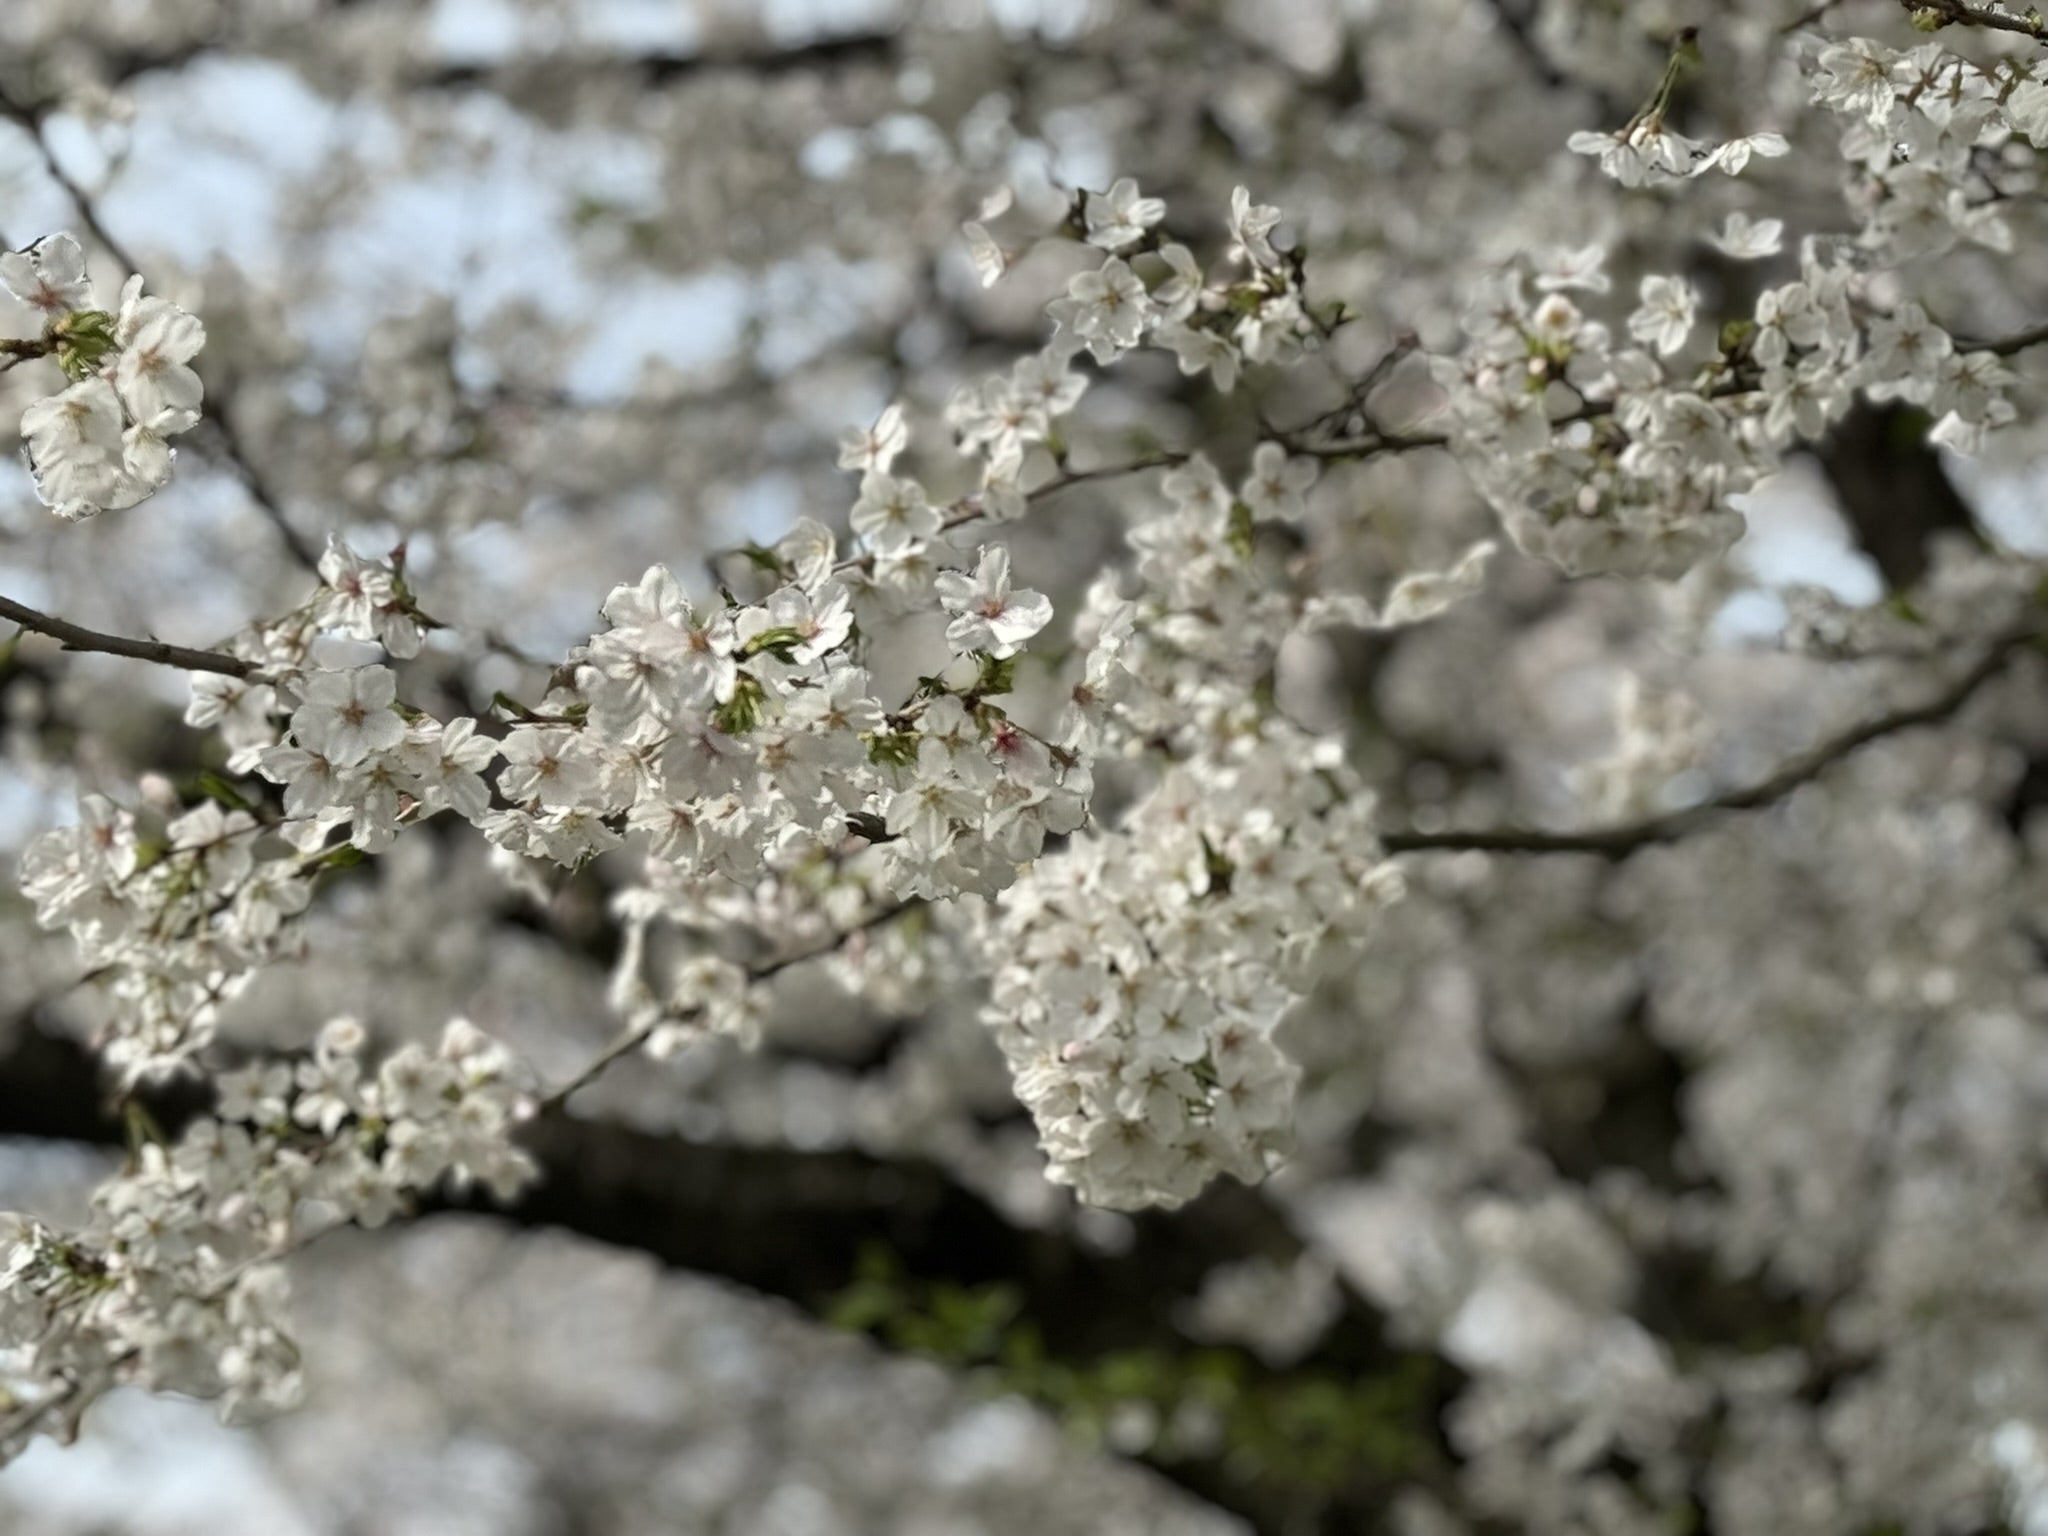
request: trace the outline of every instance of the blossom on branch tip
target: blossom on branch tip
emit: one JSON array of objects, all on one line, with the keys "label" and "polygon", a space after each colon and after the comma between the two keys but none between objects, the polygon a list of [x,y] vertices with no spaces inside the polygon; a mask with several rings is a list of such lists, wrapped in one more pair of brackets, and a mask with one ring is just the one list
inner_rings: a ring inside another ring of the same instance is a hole
[{"label": "blossom on branch tip", "polygon": [[1038,591],[1011,589],[1009,550],[1002,545],[984,546],[973,574],[942,572],[935,583],[942,603],[954,617],[945,634],[957,654],[983,652],[1000,660],[1013,655],[1052,619],[1051,601]]}]

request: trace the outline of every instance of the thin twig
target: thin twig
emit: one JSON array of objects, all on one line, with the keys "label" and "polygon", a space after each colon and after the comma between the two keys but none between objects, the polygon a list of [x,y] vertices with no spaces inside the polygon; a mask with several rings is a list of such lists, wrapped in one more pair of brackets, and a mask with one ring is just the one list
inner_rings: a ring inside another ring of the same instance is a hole
[{"label": "thin twig", "polygon": [[67,651],[100,653],[147,661],[191,671],[247,678],[258,670],[255,663],[224,653],[185,647],[151,639],[138,639],[96,631],[38,611],[0,595],[0,617],[10,620],[25,630],[56,639]]},{"label": "thin twig", "polygon": [[1780,35],[1787,35],[1810,26],[1815,26],[1840,4],[1843,0],[1817,0],[1807,10],[1780,28]]},{"label": "thin twig", "polygon": [[1487,0],[1496,22],[1497,30],[1526,61],[1542,83],[1553,90],[1574,88],[1581,84],[1554,61],[1535,36],[1533,17],[1511,0]]},{"label": "thin twig", "polygon": [[[1153,469],[1179,466],[1193,457],[1190,451],[1162,450],[1130,460],[1077,471],[1062,468],[1059,475],[1026,493],[1024,499],[1027,504],[1040,502],[1077,485],[1142,473]],[[937,535],[942,536],[985,519],[987,514],[978,501],[966,500],[957,504],[941,520]],[[876,562],[872,553],[842,559],[834,569],[839,572],[872,570]],[[715,574],[718,559],[736,552],[728,550],[709,556]]]},{"label": "thin twig", "polygon": [[[676,1022],[675,1015],[663,1015],[622,1031],[576,1073],[535,1103],[534,1116],[560,1109],[572,1095],[596,1080],[615,1062],[639,1049],[661,1025]],[[880,907],[857,924],[834,935],[827,943],[746,968],[747,983],[757,984],[803,962],[834,953],[854,936],[870,932],[923,905],[922,900],[910,899]]]},{"label": "thin twig", "polygon": [[1867,744],[1905,729],[1937,723],[1955,712],[2004,667],[2017,651],[2042,639],[2042,631],[2032,628],[2001,639],[1948,687],[1924,702],[1857,725],[1790,759],[1768,777],[1683,810],[1630,823],[1575,832],[1548,832],[1510,828],[1453,830],[1438,832],[1400,830],[1383,833],[1381,843],[1391,853],[1446,850],[1533,854],[1584,853],[1619,861],[1646,847],[1672,842],[1700,829],[1728,812],[1760,809],[1772,805]]}]

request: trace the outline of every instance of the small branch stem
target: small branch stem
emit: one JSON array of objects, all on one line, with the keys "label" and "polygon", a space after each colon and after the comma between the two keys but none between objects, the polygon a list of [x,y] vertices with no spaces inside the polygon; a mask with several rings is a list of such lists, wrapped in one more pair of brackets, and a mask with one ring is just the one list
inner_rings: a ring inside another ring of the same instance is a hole
[{"label": "small branch stem", "polygon": [[2030,14],[2015,15],[1989,5],[1975,4],[1965,0],[1901,0],[1902,7],[1912,14],[1932,13],[1942,25],[1954,24],[2010,32],[2048,43],[2048,24]]},{"label": "small branch stem", "polygon": [[1766,778],[1680,811],[1635,822],[1574,832],[1549,832],[1508,828],[1433,832],[1397,830],[1382,834],[1381,842],[1389,853],[1443,850],[1531,854],[1584,853],[1619,861],[1646,847],[1673,842],[1708,825],[1725,813],[1766,808],[1780,800],[1867,744],[1905,729],[1939,722],[1955,712],[2004,667],[2016,651],[2043,638],[2040,630],[2032,628],[2000,639],[1948,687],[1922,703],[1874,719],[1844,731],[1795,756]]},{"label": "small branch stem", "polygon": [[[622,1031],[571,1077],[536,1102],[534,1109],[535,1116],[559,1110],[573,1094],[595,1081],[615,1062],[639,1049],[663,1023],[675,1022],[675,1015],[664,1015]],[[852,937],[872,931],[923,905],[920,900],[912,899],[881,906],[857,924],[834,935],[827,943],[747,968],[748,984],[757,984],[800,963],[834,953]]]}]

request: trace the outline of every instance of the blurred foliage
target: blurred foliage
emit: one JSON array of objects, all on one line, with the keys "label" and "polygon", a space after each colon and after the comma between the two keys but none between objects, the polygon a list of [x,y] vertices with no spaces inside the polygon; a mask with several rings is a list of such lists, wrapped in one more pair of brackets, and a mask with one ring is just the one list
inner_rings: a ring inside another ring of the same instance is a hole
[{"label": "blurred foliage", "polygon": [[1190,1346],[1187,1350],[1123,1349],[1081,1361],[1051,1358],[1035,1325],[1020,1316],[1023,1296],[1007,1283],[965,1286],[908,1275],[888,1249],[868,1248],[851,1283],[833,1297],[825,1315],[831,1325],[961,1370],[986,1391],[1020,1395],[1046,1409],[1080,1442],[1165,1463],[1228,1459],[1235,1473],[1305,1491],[1332,1490],[1366,1479],[1394,1479],[1419,1471],[1434,1455],[1429,1426],[1440,1384],[1437,1363],[1422,1355],[1404,1357],[1389,1371],[1362,1380],[1311,1367],[1274,1371],[1238,1348]]}]

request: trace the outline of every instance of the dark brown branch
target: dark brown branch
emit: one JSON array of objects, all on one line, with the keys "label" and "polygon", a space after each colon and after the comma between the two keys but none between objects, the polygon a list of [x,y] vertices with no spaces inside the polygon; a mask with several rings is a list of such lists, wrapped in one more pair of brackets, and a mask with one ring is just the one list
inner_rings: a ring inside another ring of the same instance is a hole
[{"label": "dark brown branch", "polygon": [[1906,729],[1937,723],[1950,716],[2002,669],[2017,651],[2041,639],[2041,630],[2031,629],[2002,638],[1944,690],[1918,705],[1887,714],[1844,731],[1795,756],[1768,777],[1675,813],[1619,825],[1576,832],[1548,832],[1508,828],[1439,831],[1394,831],[1382,835],[1383,846],[1390,852],[1453,850],[1511,853],[1586,853],[1618,861],[1650,846],[1669,843],[1700,830],[1727,813],[1769,807],[1870,742]]},{"label": "dark brown branch", "polygon": [[1986,351],[2002,357],[2009,357],[2048,341],[2048,324],[2041,324],[2005,337],[1986,340],[1977,340],[1960,337],[1955,338],[1955,345],[1958,351],[1965,353]]},{"label": "dark brown branch", "polygon": [[502,63],[470,64],[434,64],[407,75],[403,83],[418,89],[457,89],[489,84],[494,80],[524,72],[557,77],[565,70],[595,73],[611,71],[633,76],[646,85],[662,87],[712,73],[731,72],[765,77],[868,63],[887,63],[898,42],[894,32],[859,32],[821,37],[806,43],[780,47],[771,45],[740,49],[713,49],[691,54],[654,51],[622,55],[515,57]]},{"label": "dark brown branch", "polygon": [[25,630],[56,639],[68,651],[99,653],[153,662],[189,671],[246,677],[258,670],[254,663],[224,653],[185,647],[151,639],[137,639],[96,631],[38,611],[0,595],[0,617],[12,621]]},{"label": "dark brown branch", "polygon": [[1939,26],[1962,25],[2009,32],[2041,41],[2048,41],[2048,26],[2036,12],[2015,15],[1989,5],[1969,3],[1965,0],[1900,0],[1902,7],[1915,15],[1931,13]]},{"label": "dark brown branch", "polygon": [[[483,85],[524,72],[559,78],[565,71],[630,73],[648,84],[664,85],[723,70],[770,76],[889,60],[897,40],[895,33],[862,31],[818,37],[810,41],[781,47],[763,38],[759,44],[682,53],[665,50],[516,57],[501,62],[456,64],[420,58],[400,74],[398,84],[415,89],[457,89]],[[288,57],[304,26],[277,29],[241,26],[237,35],[212,34],[189,38],[159,49],[110,49],[99,53],[97,79],[108,87],[121,87],[148,75],[178,71],[206,56],[239,52]],[[58,109],[61,102],[53,96],[32,104],[39,114]]]}]

